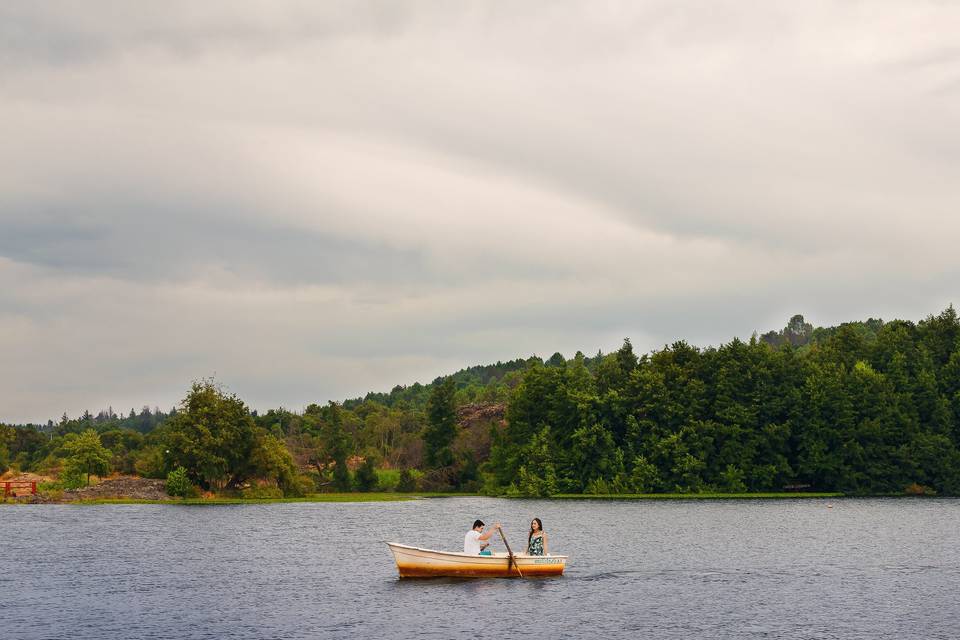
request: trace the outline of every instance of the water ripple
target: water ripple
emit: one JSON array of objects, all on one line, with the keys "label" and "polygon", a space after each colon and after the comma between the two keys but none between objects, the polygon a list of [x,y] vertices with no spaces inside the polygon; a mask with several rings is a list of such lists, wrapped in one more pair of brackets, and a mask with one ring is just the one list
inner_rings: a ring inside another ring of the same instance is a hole
[{"label": "water ripple", "polygon": [[[391,638],[530,637],[832,639],[954,638],[960,625],[960,552],[956,543],[960,522],[960,500],[844,500],[828,511],[821,501],[608,503],[453,498],[402,503],[237,505],[221,507],[134,505],[75,506],[49,505],[0,509],[0,537],[11,550],[0,556],[0,637],[21,640],[58,638],[108,640],[133,638],[252,639],[387,637]],[[566,577],[555,579],[399,581],[384,539],[435,548],[456,548],[473,519],[500,520],[517,547],[532,516],[541,517],[551,537],[551,550],[572,556]]]}]

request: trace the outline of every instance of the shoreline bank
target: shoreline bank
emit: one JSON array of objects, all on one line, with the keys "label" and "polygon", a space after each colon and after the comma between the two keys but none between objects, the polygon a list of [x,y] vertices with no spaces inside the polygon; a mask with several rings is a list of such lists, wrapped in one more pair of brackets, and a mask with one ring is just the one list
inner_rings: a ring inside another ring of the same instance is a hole
[{"label": "shoreline bank", "polygon": [[[118,496],[68,500],[43,498],[33,499],[29,496],[0,500],[0,504],[22,504],[96,505],[111,504],[153,504],[199,506],[288,503],[388,502],[453,497],[491,497],[513,499],[528,499],[566,501],[572,500],[673,501],[704,500],[775,500],[798,499],[832,499],[850,497],[838,492],[728,493],[675,493],[653,494],[558,494],[550,497],[536,498],[517,496],[485,496],[473,493],[425,492],[407,493],[385,492],[345,492],[316,494],[300,497],[274,498],[252,498],[232,497],[145,499]],[[915,496],[883,495],[856,497],[913,497]]]}]

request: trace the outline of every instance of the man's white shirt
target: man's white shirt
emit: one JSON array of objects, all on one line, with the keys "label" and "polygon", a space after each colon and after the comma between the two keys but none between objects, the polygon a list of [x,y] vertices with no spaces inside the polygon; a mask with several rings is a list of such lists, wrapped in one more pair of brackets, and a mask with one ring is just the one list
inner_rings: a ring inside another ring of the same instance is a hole
[{"label": "man's white shirt", "polygon": [[464,553],[473,555],[477,555],[481,552],[480,532],[472,529],[465,534],[464,543]]}]

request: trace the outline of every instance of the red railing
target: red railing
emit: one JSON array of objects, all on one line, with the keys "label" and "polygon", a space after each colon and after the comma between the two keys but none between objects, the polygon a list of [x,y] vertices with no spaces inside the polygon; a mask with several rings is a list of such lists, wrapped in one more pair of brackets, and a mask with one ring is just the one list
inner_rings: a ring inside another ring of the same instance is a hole
[{"label": "red railing", "polygon": [[31,496],[37,493],[37,481],[3,481],[4,491],[3,496],[5,499],[10,496],[24,495],[14,490],[18,488],[25,489],[29,488]]}]

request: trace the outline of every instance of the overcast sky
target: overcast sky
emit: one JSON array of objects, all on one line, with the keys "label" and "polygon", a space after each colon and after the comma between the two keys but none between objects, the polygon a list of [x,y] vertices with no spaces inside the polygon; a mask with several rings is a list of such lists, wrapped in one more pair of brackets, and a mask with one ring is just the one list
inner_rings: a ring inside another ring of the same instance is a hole
[{"label": "overcast sky", "polygon": [[682,338],[702,346],[781,327],[794,312],[821,326],[870,317],[918,319],[956,302],[960,275],[960,5],[949,2],[462,2],[45,2],[5,0],[0,15],[0,421],[40,421],[90,409],[175,405],[196,378],[213,375],[255,408],[292,408],[434,378],[466,366],[537,354],[610,351],[629,335],[640,352]]}]

